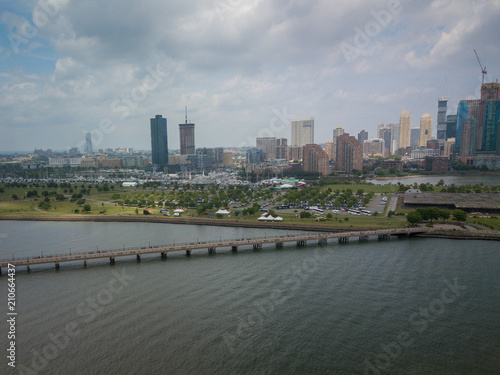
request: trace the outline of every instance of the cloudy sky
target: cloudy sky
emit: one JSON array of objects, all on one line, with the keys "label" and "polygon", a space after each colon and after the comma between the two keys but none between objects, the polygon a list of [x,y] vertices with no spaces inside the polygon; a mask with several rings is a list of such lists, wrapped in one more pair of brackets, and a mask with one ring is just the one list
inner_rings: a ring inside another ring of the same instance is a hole
[{"label": "cloudy sky", "polygon": [[314,116],[315,120],[315,143],[323,143],[332,138],[332,130],[340,125],[353,135],[365,128],[373,138],[378,122],[397,122],[404,108],[412,112],[412,127],[418,127],[421,114],[432,114],[435,135],[438,97],[449,97],[448,115],[455,112],[459,100],[479,97],[481,71],[473,51],[477,50],[488,71],[487,82],[500,78],[500,56],[498,22],[500,15],[500,0],[392,0],[388,1],[360,0],[217,0],[213,1],[51,0],[0,0],[0,151],[44,149],[64,150],[82,143],[84,132],[91,131],[98,147],[133,147],[137,149],[150,149],[149,118],[161,113],[168,121],[169,148],[179,148],[178,124],[184,121],[184,107],[188,106],[188,119],[196,124],[196,147],[250,145],[259,136],[291,137],[289,119]]}]

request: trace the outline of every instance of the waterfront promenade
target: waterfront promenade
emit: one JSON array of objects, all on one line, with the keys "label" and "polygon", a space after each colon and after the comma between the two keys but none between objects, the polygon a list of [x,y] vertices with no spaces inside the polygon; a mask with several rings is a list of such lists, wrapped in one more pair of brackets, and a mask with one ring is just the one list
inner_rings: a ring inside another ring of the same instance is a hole
[{"label": "waterfront promenade", "polygon": [[239,247],[247,246],[256,249],[260,249],[267,244],[272,244],[277,248],[282,248],[285,243],[295,243],[299,246],[304,246],[309,242],[313,241],[319,244],[325,244],[331,239],[337,239],[339,243],[347,243],[350,239],[355,238],[361,240],[380,239],[378,240],[388,239],[392,236],[411,236],[428,232],[431,228],[421,227],[409,228],[385,229],[339,232],[322,232],[285,236],[276,236],[246,239],[222,240],[218,241],[186,243],[144,247],[128,249],[119,249],[99,251],[73,253],[25,258],[4,259],[0,261],[0,270],[10,265],[19,266],[25,266],[29,272],[31,266],[50,263],[54,264],[56,269],[60,268],[60,263],[81,261],[85,267],[88,260],[108,258],[112,265],[117,257],[135,256],[139,262],[142,255],[156,253],[165,259],[170,252],[184,252],[189,256],[192,251],[205,249],[211,254],[216,253],[218,248],[229,248],[233,251],[238,251]]}]

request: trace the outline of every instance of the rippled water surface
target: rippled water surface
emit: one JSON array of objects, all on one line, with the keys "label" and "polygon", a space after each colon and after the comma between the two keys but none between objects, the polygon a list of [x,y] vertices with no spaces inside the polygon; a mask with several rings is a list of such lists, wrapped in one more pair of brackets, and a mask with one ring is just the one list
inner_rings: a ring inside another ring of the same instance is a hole
[{"label": "rippled water surface", "polygon": [[[79,263],[63,264],[58,272],[51,266],[41,266],[27,273],[20,266],[17,271],[17,365],[41,374],[498,374],[500,370],[500,248],[496,242],[425,239],[392,239],[388,241],[357,242],[299,247],[291,244],[279,250],[269,246],[260,251],[244,248],[237,253],[221,248],[215,256],[201,251],[188,258],[179,252],[163,260],[157,255],[146,256],[139,264],[134,258],[118,259],[113,267],[104,261],[91,261],[86,269]],[[82,223],[0,222],[0,257],[5,258],[78,251],[167,243],[265,236],[262,230],[254,229],[135,223]],[[7,313],[7,278],[4,269],[0,281],[2,315]],[[7,349],[7,326],[4,322],[0,342]],[[4,356],[0,373],[10,373]],[[265,235],[282,234],[287,232],[268,230]]]}]

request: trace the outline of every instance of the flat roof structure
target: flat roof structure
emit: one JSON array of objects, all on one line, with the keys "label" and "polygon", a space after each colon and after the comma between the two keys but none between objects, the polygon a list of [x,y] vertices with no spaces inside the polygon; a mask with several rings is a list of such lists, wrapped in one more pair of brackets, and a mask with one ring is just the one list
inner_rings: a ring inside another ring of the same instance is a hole
[{"label": "flat roof structure", "polygon": [[490,212],[500,212],[500,193],[496,193],[492,192],[488,193],[420,193],[407,191],[404,195],[404,204],[414,206],[434,206],[461,209],[467,211]]}]

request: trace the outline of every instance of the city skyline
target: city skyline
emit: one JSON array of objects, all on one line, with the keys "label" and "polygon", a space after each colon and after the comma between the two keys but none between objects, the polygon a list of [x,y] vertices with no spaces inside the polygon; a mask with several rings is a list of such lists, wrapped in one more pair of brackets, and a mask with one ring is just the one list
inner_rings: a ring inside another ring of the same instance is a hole
[{"label": "city skyline", "polygon": [[[251,145],[257,137],[291,138],[290,130],[284,124],[294,118],[315,116],[315,143],[331,140],[332,130],[339,126],[354,135],[365,129],[374,134],[377,122],[398,122],[398,114],[405,108],[417,116],[426,113],[437,116],[437,98],[448,97],[448,114],[455,114],[460,99],[480,99],[481,71],[473,51],[477,50],[484,65],[488,67],[487,83],[500,77],[498,42],[495,21],[500,13],[500,4],[491,1],[461,2],[361,2],[343,5],[340,10],[333,4],[321,1],[306,3],[290,2],[285,9],[278,5],[257,1],[246,4],[230,2],[222,8],[192,0],[181,5],[125,2],[62,3],[47,16],[47,24],[34,23],[33,11],[42,12],[37,4],[28,2],[6,4],[0,18],[0,103],[2,109],[0,150],[7,151],[41,148],[68,149],[85,141],[85,133],[92,132],[94,149],[129,146],[139,149],[148,149],[148,134],[139,130],[152,113],[163,113],[175,123],[182,123],[185,103],[192,109],[191,120],[198,125],[197,137],[200,147]],[[27,21],[36,27],[34,35],[18,35]],[[378,32],[366,40],[366,27],[378,21]],[[179,145],[179,132],[169,129],[171,145]],[[333,29],[322,26],[333,22],[339,27]],[[96,20],[106,27],[94,28]]]}]

